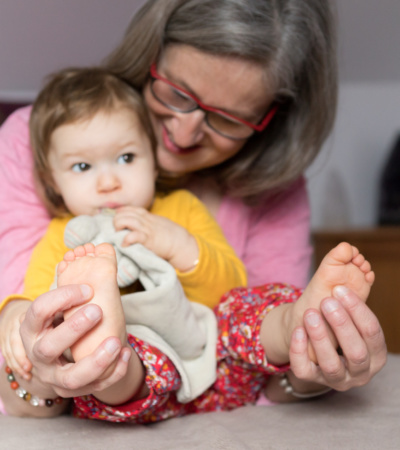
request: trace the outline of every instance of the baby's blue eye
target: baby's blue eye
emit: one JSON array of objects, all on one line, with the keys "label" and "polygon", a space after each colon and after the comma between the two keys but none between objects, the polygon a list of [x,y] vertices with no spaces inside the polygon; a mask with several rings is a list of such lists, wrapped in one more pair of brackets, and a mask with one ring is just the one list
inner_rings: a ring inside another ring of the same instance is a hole
[{"label": "baby's blue eye", "polygon": [[72,166],[72,171],[75,172],[79,173],[82,172],[87,171],[90,169],[90,165],[86,163],[77,163]]},{"label": "baby's blue eye", "polygon": [[117,159],[118,163],[123,164],[127,164],[131,163],[134,159],[135,155],[132,153],[127,153],[122,155]]}]

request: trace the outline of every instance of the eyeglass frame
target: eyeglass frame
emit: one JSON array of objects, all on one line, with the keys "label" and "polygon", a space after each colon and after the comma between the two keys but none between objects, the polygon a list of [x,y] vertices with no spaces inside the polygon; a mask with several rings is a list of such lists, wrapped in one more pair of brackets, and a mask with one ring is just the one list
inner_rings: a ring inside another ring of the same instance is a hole
[{"label": "eyeglass frame", "polygon": [[[173,107],[172,105],[168,105],[159,99],[154,93],[153,89],[151,89],[154,96],[158,101],[168,108],[175,111],[183,113],[189,113],[199,109],[208,112],[213,112],[232,119],[249,127],[257,132],[262,132],[267,126],[275,115],[278,109],[278,105],[275,102],[272,107],[268,110],[265,116],[260,123],[256,125],[234,115],[217,108],[205,104],[194,95],[162,76],[157,71],[156,64],[155,62],[150,65],[150,77],[154,80],[159,80],[164,82],[193,100],[197,105],[192,109],[187,111],[183,111]],[[246,138],[242,138],[228,137],[216,130],[206,122],[206,123],[216,132],[230,139],[248,139]]]}]

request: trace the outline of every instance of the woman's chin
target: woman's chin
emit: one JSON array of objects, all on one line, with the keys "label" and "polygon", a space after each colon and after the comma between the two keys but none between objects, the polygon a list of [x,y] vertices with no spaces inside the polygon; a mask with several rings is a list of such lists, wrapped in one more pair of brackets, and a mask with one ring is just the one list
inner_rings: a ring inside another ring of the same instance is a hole
[{"label": "woman's chin", "polygon": [[186,168],[187,164],[185,164],[181,161],[177,161],[175,157],[166,150],[164,149],[159,149],[157,152],[157,157],[158,167],[162,173],[167,175],[172,178],[178,178],[184,176],[192,170]]}]

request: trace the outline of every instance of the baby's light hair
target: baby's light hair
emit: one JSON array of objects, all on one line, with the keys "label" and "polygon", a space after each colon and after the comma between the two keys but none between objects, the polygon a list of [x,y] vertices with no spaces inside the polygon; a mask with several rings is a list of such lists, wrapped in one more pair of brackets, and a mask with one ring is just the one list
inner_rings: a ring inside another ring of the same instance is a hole
[{"label": "baby's light hair", "polygon": [[33,105],[29,126],[30,130],[30,139],[34,157],[34,173],[37,189],[49,212],[53,216],[60,216],[68,212],[62,198],[55,190],[48,158],[50,149],[52,135],[56,129],[61,126],[92,119],[99,112],[109,113],[125,108],[135,113],[149,139],[154,153],[156,143],[148,113],[140,93],[124,81],[103,68],[93,67],[90,68],[68,68],[50,75],[46,83]]}]

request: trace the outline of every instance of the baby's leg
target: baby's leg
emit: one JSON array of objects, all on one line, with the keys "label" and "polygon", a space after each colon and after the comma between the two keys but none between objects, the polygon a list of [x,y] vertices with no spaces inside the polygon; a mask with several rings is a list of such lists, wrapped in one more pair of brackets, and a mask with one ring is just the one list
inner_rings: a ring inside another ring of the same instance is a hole
[{"label": "baby's leg", "polygon": [[[363,300],[366,301],[372,285],[374,281],[374,272],[371,271],[371,265],[358,250],[357,248],[347,243],[343,242],[333,249],[325,256],[316,272],[300,298],[293,306],[293,314],[290,329],[293,330],[294,328],[303,324],[303,316],[305,311],[310,308],[320,309],[320,303],[324,298],[332,296],[332,290],[337,285],[343,285],[350,289]],[[312,360],[316,363],[316,357],[314,351],[310,345],[309,353]],[[337,345],[335,337],[331,334],[332,342]]]},{"label": "baby's leg", "polygon": [[[117,279],[117,262],[114,248],[109,244],[101,244],[96,247],[92,244],[86,244],[66,253],[62,262],[58,266],[58,279],[57,283],[58,287],[70,284],[90,284],[94,291],[94,296],[90,302],[99,305],[103,312],[103,320],[70,348],[75,362],[92,353],[105,338],[112,336],[120,338],[122,343],[126,344],[126,326]],[[64,313],[65,318],[69,317],[80,307],[74,307]],[[114,365],[104,374],[104,378],[109,375],[116,365]]]}]

